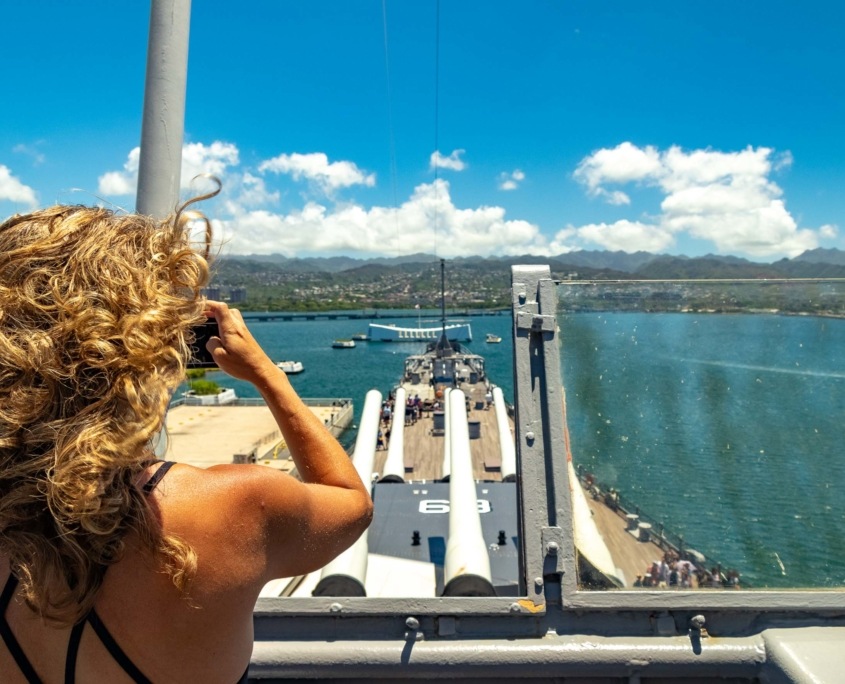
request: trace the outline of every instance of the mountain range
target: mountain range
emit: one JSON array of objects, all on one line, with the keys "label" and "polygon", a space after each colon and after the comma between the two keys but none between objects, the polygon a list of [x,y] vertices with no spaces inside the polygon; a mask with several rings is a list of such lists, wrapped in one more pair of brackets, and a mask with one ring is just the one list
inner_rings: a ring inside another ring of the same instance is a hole
[{"label": "mountain range", "polygon": [[[513,264],[548,264],[555,276],[594,279],[702,279],[725,278],[828,278],[845,277],[845,250],[819,248],[807,251],[796,257],[767,263],[757,262],[734,256],[710,254],[698,257],[693,257],[637,252],[581,250],[550,257],[527,255],[512,257],[464,257],[448,260],[449,269],[487,271],[509,270]],[[439,259],[435,255],[418,253],[404,256],[361,259],[346,256],[291,258],[280,255],[228,255],[219,259],[217,271],[220,276],[251,273],[255,275],[272,271],[294,274],[332,274],[344,280],[360,277],[368,279],[380,274],[405,272],[412,273],[428,269]]]}]

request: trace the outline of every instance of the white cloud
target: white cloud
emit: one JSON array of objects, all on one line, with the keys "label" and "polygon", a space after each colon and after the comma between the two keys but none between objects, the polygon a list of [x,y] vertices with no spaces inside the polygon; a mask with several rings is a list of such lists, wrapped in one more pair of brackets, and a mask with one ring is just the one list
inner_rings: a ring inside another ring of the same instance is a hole
[{"label": "white cloud", "polygon": [[441,256],[541,253],[546,254],[548,249],[538,227],[526,221],[505,219],[505,209],[499,207],[457,208],[451,200],[448,183],[441,180],[436,183],[419,185],[406,202],[397,208],[373,207],[368,209],[356,204],[344,204],[333,207],[310,201],[303,207],[285,214],[275,213],[262,209],[248,211],[231,204],[232,218],[220,222],[227,250],[236,253],[267,253],[280,252],[284,254],[357,252],[364,253],[402,254],[437,251]]},{"label": "white cloud", "polygon": [[661,166],[658,150],[651,146],[641,149],[628,142],[623,142],[615,148],[599,150],[581,161],[574,173],[575,178],[586,185],[591,195],[596,196],[600,194],[600,186],[606,183],[624,183],[644,180],[660,172]]},{"label": "white cloud", "polygon": [[661,252],[671,245],[674,239],[670,232],[661,227],[642,223],[621,220],[611,224],[590,224],[579,227],[575,231],[578,237],[584,241],[598,244],[606,249],[615,251],[621,250],[630,252],[640,250],[655,252]]},{"label": "white cloud", "polygon": [[465,149],[455,149],[448,157],[444,157],[439,150],[435,150],[430,157],[430,170],[437,168],[447,169],[455,171],[463,171],[468,167],[467,163],[461,159],[461,155],[465,153]]},{"label": "white cloud", "polygon": [[212,174],[222,180],[229,167],[239,166],[239,151],[236,145],[215,140],[210,146],[202,143],[190,143],[183,145],[181,171],[181,187],[184,189],[189,187],[192,179],[201,174]]},{"label": "white cloud", "polygon": [[35,191],[30,187],[26,185],[13,175],[10,169],[4,165],[0,164],[0,201],[9,201],[22,204],[30,209],[34,209],[38,204]]},{"label": "white cloud", "polygon": [[[216,142],[209,145],[195,143],[184,147],[183,180],[202,172],[213,173],[223,180],[223,192],[213,211],[217,237],[225,250],[234,253],[283,253],[288,255],[329,253],[398,254],[436,251],[444,256],[510,254],[549,254],[547,241],[537,226],[527,221],[508,219],[502,206],[456,207],[452,201],[449,183],[441,179],[434,183],[418,185],[408,199],[398,207],[364,206],[354,202],[339,202],[332,195],[332,190],[355,185],[375,185],[375,175],[364,171],[351,161],[330,162],[326,154],[285,154],[263,161],[257,169],[239,168],[238,148],[232,144]],[[283,194],[272,184],[276,174],[284,174],[311,182],[325,194],[321,199],[305,198],[302,205],[280,211],[277,206]],[[100,193],[105,194],[133,194],[137,180],[140,151],[136,148],[130,152],[122,170],[105,173],[100,178]],[[525,173],[517,169],[509,174],[514,183],[525,179]],[[452,161],[461,163],[462,149],[451,154]]]},{"label": "white cloud", "polygon": [[569,226],[557,232],[552,240],[549,244],[547,251],[547,255],[554,256],[567,253],[578,249],[575,242],[577,238],[577,229],[572,226]]},{"label": "white cloud", "polygon": [[765,183],[766,176],[773,170],[770,158],[773,150],[763,147],[755,149],[749,147],[739,152],[726,153],[710,150],[694,150],[688,153],[676,146],[672,146],[665,152],[661,154],[661,167],[654,175],[663,189],[668,192],[674,192],[696,186],[705,186],[718,183],[734,183],[738,185]]},{"label": "white cloud", "polygon": [[259,171],[263,173],[268,171],[276,173],[289,174],[296,180],[305,179],[313,182],[325,192],[329,193],[340,188],[356,185],[374,186],[376,177],[373,173],[368,174],[359,169],[353,162],[345,161],[329,162],[327,155],[323,153],[314,153],[304,154],[294,153],[289,155],[283,154],[263,162],[259,166]]},{"label": "white cloud", "polygon": [[131,150],[123,167],[123,171],[109,171],[98,178],[98,192],[103,195],[110,196],[114,196],[131,195],[135,193],[137,186],[140,152],[140,147],[136,147]]},{"label": "white cloud", "polygon": [[827,239],[831,239],[837,237],[838,233],[838,227],[833,224],[825,224],[819,228],[819,233],[820,237]]},{"label": "white cloud", "polygon": [[629,205],[631,202],[630,197],[624,192],[616,190],[612,191],[608,191],[602,188],[597,188],[595,194],[598,196],[604,197],[606,202],[612,205]]},{"label": "white cloud", "polygon": [[791,153],[775,154],[771,148],[747,148],[737,152],[723,152],[706,149],[686,151],[675,145],[662,152],[651,146],[639,148],[627,141],[614,148],[599,150],[581,161],[573,176],[586,186],[588,195],[605,198],[611,204],[631,204],[630,196],[619,190],[608,190],[608,184],[638,183],[658,188],[664,195],[660,214],[651,225],[623,220],[611,225],[593,224],[578,232],[580,238],[624,250],[651,249],[648,245],[661,244],[662,249],[673,241],[671,237],[684,232],[694,237],[711,241],[720,252],[739,252],[759,257],[782,255],[794,256],[817,245],[820,232],[799,227],[781,198],[782,189],[768,177],[772,172],[792,164]]},{"label": "white cloud", "polygon": [[17,154],[22,154],[31,158],[34,166],[40,166],[45,160],[45,155],[37,149],[37,145],[43,143],[43,141],[39,141],[34,145],[29,145],[22,143],[15,145],[12,149],[13,152]]},{"label": "white cloud", "polygon": [[276,204],[280,198],[280,193],[277,191],[268,191],[264,179],[245,172],[241,179],[241,187],[237,199],[238,203],[247,206],[258,206],[266,204]]},{"label": "white cloud", "polygon": [[[190,189],[192,179],[203,173],[210,173],[224,181],[228,168],[239,165],[239,150],[234,144],[214,140],[209,146],[202,143],[186,143],[182,148],[181,181],[181,189]],[[137,147],[130,151],[122,171],[109,171],[99,177],[98,192],[103,195],[110,196],[131,195],[135,193],[137,186],[140,155],[140,148]]]},{"label": "white cloud", "polygon": [[520,183],[526,178],[525,173],[519,169],[515,169],[512,173],[502,172],[499,176],[499,189],[502,190],[509,191],[517,189]]}]

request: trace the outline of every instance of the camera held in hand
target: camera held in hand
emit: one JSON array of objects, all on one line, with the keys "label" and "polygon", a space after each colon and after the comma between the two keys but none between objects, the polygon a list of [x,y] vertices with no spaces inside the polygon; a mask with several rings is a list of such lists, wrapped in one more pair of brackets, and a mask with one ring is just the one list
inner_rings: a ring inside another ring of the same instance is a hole
[{"label": "camera held in hand", "polygon": [[206,345],[210,338],[215,336],[219,337],[219,325],[216,319],[208,319],[203,323],[193,327],[193,331],[195,335],[195,340],[191,346],[191,355],[187,364],[187,368],[216,368],[217,365]]}]

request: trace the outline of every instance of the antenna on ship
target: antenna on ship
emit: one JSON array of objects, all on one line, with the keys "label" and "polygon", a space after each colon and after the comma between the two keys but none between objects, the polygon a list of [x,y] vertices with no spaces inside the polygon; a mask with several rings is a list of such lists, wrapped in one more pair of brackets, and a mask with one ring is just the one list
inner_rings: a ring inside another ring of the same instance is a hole
[{"label": "antenna on ship", "polygon": [[451,352],[452,348],[446,333],[446,318],[445,295],[445,259],[440,258],[441,280],[441,335],[437,345],[438,356],[444,356]]},{"label": "antenna on ship", "polygon": [[446,323],[445,306],[445,260],[441,258],[440,262],[441,278],[441,318],[442,334],[445,338],[445,327]]}]

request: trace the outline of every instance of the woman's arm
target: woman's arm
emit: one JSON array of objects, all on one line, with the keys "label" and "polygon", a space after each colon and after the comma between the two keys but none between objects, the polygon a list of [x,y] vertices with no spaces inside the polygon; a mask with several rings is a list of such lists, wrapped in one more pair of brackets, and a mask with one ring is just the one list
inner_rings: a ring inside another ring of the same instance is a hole
[{"label": "woman's arm", "polygon": [[239,311],[230,309],[224,303],[208,302],[207,313],[219,322],[220,337],[209,340],[207,347],[222,370],[235,377],[252,383],[265,399],[284,437],[303,482],[276,471],[259,466],[238,469],[238,487],[245,506],[252,507],[264,524],[270,576],[288,576],[319,568],[353,543],[368,526],[372,515],[372,501],[347,454],[318,418],[301,400],[282,371],[269,359],[249,332]]}]

